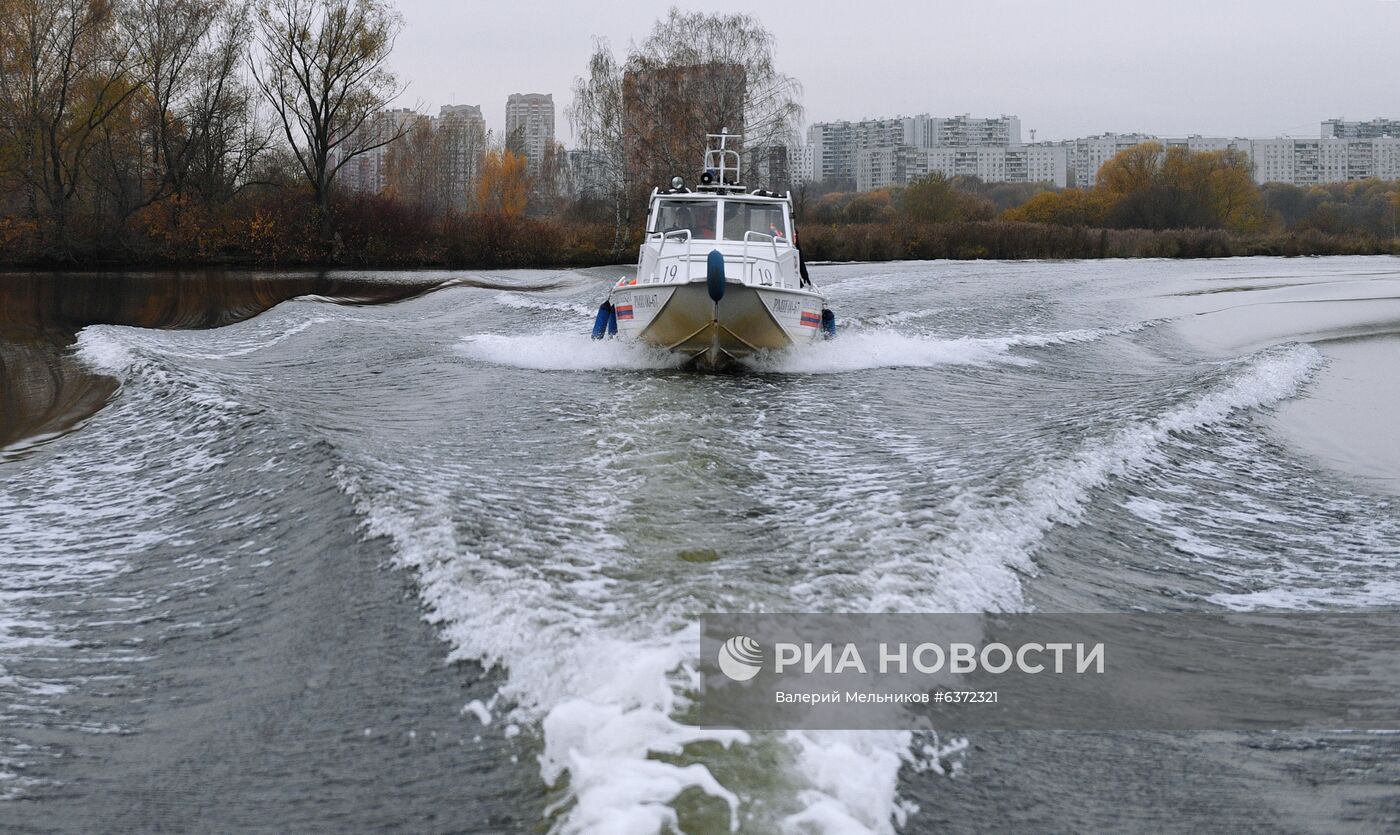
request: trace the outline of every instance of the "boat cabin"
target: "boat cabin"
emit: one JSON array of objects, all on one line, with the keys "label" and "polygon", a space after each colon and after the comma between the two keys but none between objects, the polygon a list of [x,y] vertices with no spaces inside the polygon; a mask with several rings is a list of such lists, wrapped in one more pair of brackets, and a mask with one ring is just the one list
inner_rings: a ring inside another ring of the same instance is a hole
[{"label": "boat cabin", "polygon": [[705,279],[710,252],[718,251],[723,256],[727,278],[747,284],[799,289],[802,285],[799,255],[793,243],[791,204],[787,197],[763,196],[736,190],[722,193],[655,193],[652,198],[646,236],[641,247],[637,280],[641,284],[685,282]]},{"label": "boat cabin", "polygon": [[692,240],[723,241],[737,241],[774,238],[781,244],[786,243],[791,237],[789,204],[784,200],[736,195],[693,194],[689,195],[658,195],[647,232],[668,236],[687,237]]},{"label": "boat cabin", "polygon": [[740,183],[740,160],[738,152],[726,143],[739,138],[724,131],[707,137],[714,147],[706,151],[704,170],[693,192],[680,177],[675,177],[668,191],[653,190],[648,206],[645,238],[641,247],[636,282],[643,284],[687,282],[706,279],[710,254],[717,251],[723,256],[726,279],[747,284],[796,289],[802,286],[800,255],[795,247],[791,199],[785,194],[776,194],[762,189],[748,190]]}]

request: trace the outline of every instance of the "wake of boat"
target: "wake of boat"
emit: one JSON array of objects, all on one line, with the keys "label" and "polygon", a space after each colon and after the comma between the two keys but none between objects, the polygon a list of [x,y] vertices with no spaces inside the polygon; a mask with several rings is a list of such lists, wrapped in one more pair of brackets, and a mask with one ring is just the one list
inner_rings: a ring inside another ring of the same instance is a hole
[{"label": "wake of boat", "polygon": [[[1145,329],[1156,322],[1142,322],[1118,328],[1091,328],[1039,334],[1017,334],[1001,337],[971,337],[943,338],[884,330],[860,330],[842,334],[839,338],[757,355],[744,361],[749,368],[761,372],[811,374],[840,373],[881,368],[925,368],[955,365],[983,366],[995,364],[1026,365],[1035,361],[1014,351],[1019,348],[1036,348],[1092,342]],[[634,370],[677,368],[683,363],[682,358],[636,342],[615,339],[593,340],[585,333],[548,332],[525,335],[483,334],[465,336],[462,341],[461,353],[477,361],[536,370],[559,371]],[[511,301],[511,305],[553,310],[560,306]]]},{"label": "wake of boat", "polygon": [[1014,334],[1009,336],[944,338],[881,329],[846,332],[834,339],[758,356],[747,363],[756,370],[784,373],[824,374],[887,368],[922,368],[953,365],[985,366],[994,364],[1029,365],[1035,360],[1013,352],[1019,348],[1038,348],[1099,341],[1108,337],[1132,333],[1151,326],[1156,322],[1141,322],[1121,327],[1080,329],[1036,334]]},{"label": "wake of boat", "polygon": [[[697,695],[695,597],[681,593],[661,609],[641,578],[613,573],[622,545],[610,532],[640,501],[629,479],[646,479],[645,465],[627,457],[621,439],[643,446],[645,409],[630,401],[632,386],[617,392],[588,430],[593,453],[583,461],[589,490],[550,497],[548,507],[520,509],[523,514],[575,517],[552,565],[503,561],[514,549],[512,542],[478,538],[455,524],[460,512],[370,471],[343,468],[338,477],[365,520],[367,534],[389,539],[402,566],[417,574],[425,607],[458,657],[504,668],[507,678],[500,695],[510,720],[530,727],[542,737],[541,776],[561,794],[551,809],[554,832],[666,832],[681,826],[678,798],[700,796],[716,805],[707,813],[688,812],[687,825],[717,830],[892,833],[913,809],[896,791],[902,768],[930,768],[957,745],[923,744],[910,732],[832,732],[747,733],[690,726],[683,718]],[[1133,477],[1154,466],[1166,441],[1294,395],[1321,359],[1310,346],[1288,346],[1249,357],[1202,395],[1093,439],[1068,456],[1035,469],[1010,496],[965,496],[952,526],[922,528],[916,519],[898,519],[904,546],[874,553],[855,545],[874,557],[840,579],[846,589],[836,598],[824,571],[750,594],[786,599],[796,611],[832,606],[861,611],[1013,611],[1025,607],[1018,574],[1033,569],[1032,557],[1047,531],[1057,524],[1075,524],[1095,491],[1116,477]],[[568,337],[471,337],[465,349],[540,368],[538,358],[520,362],[528,345],[559,351]],[[1019,344],[1046,344],[1101,338],[1102,333],[1085,331],[996,341],[956,340],[981,356],[997,357]],[[766,785],[735,777],[734,763],[756,759],[773,764]],[[573,341],[572,349],[593,348],[584,338]],[[468,710],[491,718],[483,705]],[[602,352],[632,349],[604,344]]]}]

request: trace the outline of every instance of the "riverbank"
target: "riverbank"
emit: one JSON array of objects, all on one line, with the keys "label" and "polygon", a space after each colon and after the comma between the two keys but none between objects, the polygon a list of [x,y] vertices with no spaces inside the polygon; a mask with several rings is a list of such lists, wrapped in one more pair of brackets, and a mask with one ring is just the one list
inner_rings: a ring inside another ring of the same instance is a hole
[{"label": "riverbank", "polygon": [[[640,240],[631,232],[619,240],[610,224],[570,222],[556,218],[453,217],[438,219],[376,206],[372,201],[346,216],[332,243],[321,242],[305,213],[272,220],[259,216],[210,230],[190,228],[170,238],[128,240],[118,247],[87,246],[57,254],[37,239],[0,239],[0,270],[57,269],[107,270],[232,268],[237,269],[556,269],[596,267],[633,261]],[[1313,229],[1240,235],[1220,229],[1114,229],[1001,220],[926,223],[896,222],[799,224],[799,243],[807,261],[992,260],[1037,260],[1155,258],[1185,259],[1254,256],[1319,256],[1400,254],[1400,239],[1361,233],[1324,233]]]},{"label": "riverbank", "polygon": [[1242,235],[1218,229],[1112,229],[997,220],[926,224],[886,223],[803,226],[801,242],[807,260],[851,261],[948,260],[1025,260],[1162,258],[1183,259],[1264,256],[1400,255],[1400,241],[1363,234],[1327,234],[1311,230]]}]

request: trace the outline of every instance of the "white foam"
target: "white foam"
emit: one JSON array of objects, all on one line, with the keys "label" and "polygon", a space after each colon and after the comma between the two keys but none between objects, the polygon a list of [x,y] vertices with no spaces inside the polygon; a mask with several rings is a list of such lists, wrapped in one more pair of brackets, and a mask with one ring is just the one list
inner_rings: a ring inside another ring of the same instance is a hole
[{"label": "white foam", "polygon": [[493,718],[491,713],[487,706],[480,700],[472,700],[463,707],[461,712],[464,714],[469,713],[473,714],[483,726],[489,726]]},{"label": "white foam", "polygon": [[935,553],[916,560],[900,552],[865,569],[860,576],[869,590],[866,611],[1013,611],[1021,605],[1022,596],[1018,572],[1034,573],[1033,553],[1044,533],[1057,524],[1076,525],[1093,491],[1115,477],[1131,474],[1153,463],[1164,443],[1175,433],[1190,432],[1223,420],[1238,410],[1265,407],[1295,395],[1323,359],[1314,347],[1296,345],[1265,351],[1238,371],[1228,383],[1158,417],[1123,427],[1107,438],[1084,444],[1073,457],[1051,464],[1022,483],[1011,500],[967,501],[949,532],[938,542]]},{"label": "white foam", "polygon": [[[619,589],[605,557],[620,550],[610,535],[619,514],[629,512],[628,472],[617,464],[621,441],[648,430],[644,421],[674,418],[643,414],[620,393],[603,408],[584,460],[586,492],[542,480],[531,495],[558,496],[511,511],[549,520],[563,545],[547,564],[519,563],[509,518],[481,542],[460,542],[454,520],[462,511],[442,504],[442,490],[343,468],[337,476],[366,521],[367,532],[391,539],[398,563],[417,574],[423,605],[452,648],[452,656],[506,669],[500,695],[512,721],[538,724],[542,732],[541,775],[551,785],[569,784],[552,813],[555,832],[657,832],[679,827],[673,800],[692,788],[721,801],[729,819],[713,826],[734,829],[740,820],[759,831],[894,832],[910,811],[897,792],[899,769],[916,764],[908,732],[753,734],[697,728],[678,721],[694,692],[697,627],[683,595],[676,609],[641,601],[639,589]],[[1259,354],[1206,393],[1159,416],[1130,423],[1035,471],[1008,496],[963,496],[953,524],[914,515],[859,550],[881,558],[830,580],[845,584],[839,597],[827,595],[827,575],[767,590],[797,611],[812,605],[866,611],[991,611],[1024,609],[1020,573],[1034,571],[1032,557],[1046,531],[1057,524],[1076,524],[1096,487],[1153,465],[1169,436],[1222,421],[1238,410],[1265,406],[1295,393],[1321,359],[1311,347],[1293,346]],[[800,805],[772,820],[687,751],[697,742],[748,746],[755,755],[790,764],[777,789]],[[879,472],[849,474],[851,507],[873,506],[868,518],[848,527],[850,537],[866,536],[881,519]],[[518,354],[540,337],[474,337],[463,350]],[[943,340],[996,361],[1026,336],[1000,340]],[[558,346],[594,347],[586,337],[551,336]],[[1053,339],[1095,339],[1101,332],[1064,332]],[[833,533],[822,519],[809,515],[821,536]],[[642,415],[623,427],[621,415]]]},{"label": "white foam", "polygon": [[[171,360],[164,346],[184,343],[192,337],[114,326],[91,326],[79,333],[74,355],[90,368],[122,379],[121,394],[89,420],[88,427],[37,455],[4,466],[21,468],[19,477],[0,483],[0,607],[0,656],[84,659],[115,658],[134,663],[145,659],[133,646],[80,641],[51,615],[56,601],[83,600],[84,629],[100,631],[148,620],[155,595],[168,589],[151,589],[151,598],[92,597],[91,588],[111,581],[158,547],[191,542],[185,509],[209,488],[211,471],[224,465],[231,432],[246,429],[245,413],[226,397],[227,381]],[[72,664],[54,678],[24,678],[13,664],[0,677],[0,701],[29,710],[47,710],[53,697],[85,683],[84,664]],[[214,563],[224,556],[198,551],[176,560],[194,567]],[[80,730],[95,733],[121,732],[118,727],[82,726]],[[227,526],[246,524],[247,516],[229,519]]]},{"label": "white foam", "polygon": [[588,333],[540,333],[527,335],[480,334],[464,337],[460,349],[466,356],[482,362],[535,370],[564,371],[626,370],[665,369],[678,367],[684,358],[657,350],[633,341],[618,339],[592,340]]},{"label": "white foam", "polygon": [[921,309],[905,310],[892,313],[874,315],[869,317],[858,317],[846,319],[839,323],[842,328],[850,328],[854,329],[895,325],[903,322],[914,321],[932,316],[946,311],[946,308],[919,308]]},{"label": "white foam", "polygon": [[1248,593],[1216,593],[1207,598],[1212,602],[1234,611],[1282,610],[1333,611],[1344,608],[1367,608],[1390,609],[1400,597],[1400,581],[1371,579],[1354,588],[1341,585],[1303,585],[1281,586]]},{"label": "white foam", "polygon": [[571,316],[590,317],[597,311],[586,305],[573,303],[544,301],[537,298],[516,293],[502,293],[495,297],[496,303],[509,308],[567,314]]},{"label": "white foam", "polygon": [[[728,815],[706,821],[717,830],[735,829],[741,819],[757,831],[810,831],[821,822],[846,821],[844,831],[889,833],[907,811],[893,791],[901,762],[910,762],[908,733],[827,733],[776,735],[700,728],[677,721],[697,685],[693,662],[699,627],[683,613],[675,624],[617,605],[628,598],[608,589],[597,555],[617,548],[606,532],[614,515],[626,510],[612,457],[613,433],[631,429],[607,428],[597,440],[598,453],[582,463],[598,467],[600,482],[567,514],[591,521],[589,529],[570,528],[571,543],[546,568],[575,579],[569,583],[540,573],[538,566],[513,567],[479,553],[458,539],[452,519],[461,509],[434,505],[432,499],[412,498],[381,482],[372,487],[345,467],[336,475],[366,520],[368,533],[390,537],[399,564],[416,573],[424,606],[453,648],[451,657],[504,666],[508,675],[499,695],[513,720],[538,724],[542,734],[541,775],[549,785],[560,785],[567,774],[568,793],[552,808],[553,831],[560,833],[663,832],[679,828],[674,800],[689,789],[720,800]],[[750,754],[792,764],[792,772],[781,777],[781,809],[754,810],[704,762],[687,753],[689,746],[703,742],[763,749]],[[794,798],[808,811],[784,823]],[[579,598],[578,583],[601,593]],[[620,414],[636,414],[625,402],[617,404]]]},{"label": "white foam", "polygon": [[1039,347],[1096,342],[1108,337],[1136,333],[1159,325],[1168,320],[1151,319],[1114,327],[1072,329],[1063,331],[1035,334],[1020,334],[1004,338],[1008,347]]},{"label": "white foam", "polygon": [[797,833],[818,832],[830,835],[864,835],[868,833],[893,833],[895,824],[902,825],[906,822],[906,809],[900,804],[895,789],[901,767],[913,758],[911,751],[914,733],[906,731],[808,731],[787,733],[787,740],[797,749],[797,765],[811,787],[798,792],[803,809],[782,821],[783,831]]},{"label": "white foam", "polygon": [[127,345],[117,338],[110,327],[85,327],[77,336],[75,353],[78,358],[94,370],[114,376],[122,376],[134,361],[134,357]]},{"label": "white foam", "polygon": [[1035,334],[1018,334],[1001,337],[973,337],[943,338],[927,335],[908,334],[882,329],[862,329],[841,333],[838,337],[761,356],[748,363],[757,370],[794,373],[840,373],[881,368],[923,368],[954,365],[984,366],[993,364],[1024,365],[1034,363],[1033,359],[1012,352],[1018,348],[1036,348],[1098,341],[1110,336],[1134,332],[1151,326],[1154,322],[1142,322],[1116,328],[1094,328]]},{"label": "white foam", "polygon": [[[1097,341],[1109,336],[1135,332],[1156,323],[1140,322],[1117,328],[1092,328],[1037,334],[1018,334],[1002,337],[971,337],[943,338],[878,329],[844,332],[839,338],[761,355],[745,361],[748,366],[759,371],[797,373],[839,373],[880,368],[916,367],[921,368],[951,365],[1031,364],[1033,359],[1013,353],[1016,348],[1033,348]],[[567,371],[668,369],[681,366],[683,359],[629,339],[594,340],[583,332],[550,332],[521,335],[480,334],[463,337],[461,352],[475,360],[526,369]],[[574,308],[504,294],[497,300],[512,307],[553,310]]]},{"label": "white foam", "polygon": [[[171,356],[190,359],[225,359],[249,355],[276,346],[316,325],[336,321],[326,316],[316,316],[289,324],[284,326],[271,318],[251,320],[250,324],[265,326],[265,323],[272,324],[273,331],[268,335],[257,334],[246,340],[249,343],[238,347],[231,347],[221,352],[181,353],[170,352]],[[224,329],[218,333],[226,337],[232,329]]]},{"label": "white foam", "polygon": [[1006,341],[969,338],[947,339],[902,334],[890,331],[876,330],[845,333],[836,339],[819,342],[757,357],[747,363],[756,370],[792,373],[838,373],[883,368],[915,367],[922,368],[949,365],[988,365],[993,363],[1026,364],[1028,360],[1010,355]]},{"label": "white foam", "polygon": [[[634,624],[629,635],[605,626],[573,597],[572,590],[543,579],[524,576],[476,555],[458,543],[448,513],[433,510],[408,512],[387,500],[381,490],[367,490],[344,468],[336,476],[364,516],[369,533],[392,539],[400,565],[416,572],[429,620],[439,625],[453,648],[451,657],[507,667],[510,676],[498,695],[515,706],[509,714],[519,721],[541,722],[546,748],[540,758],[542,776],[552,785],[567,771],[571,790],[556,826],[557,832],[656,832],[675,819],[668,802],[691,787],[722,799],[737,816],[738,798],[720,784],[703,764],[674,765],[649,758],[651,753],[679,754],[690,743],[709,740],[725,746],[749,740],[744,732],[702,729],[676,722],[670,715],[685,705],[684,692],[694,686],[693,673],[686,672],[692,647],[698,644],[697,628]],[[603,490],[596,507],[581,509],[584,514],[604,518],[611,503]]]}]

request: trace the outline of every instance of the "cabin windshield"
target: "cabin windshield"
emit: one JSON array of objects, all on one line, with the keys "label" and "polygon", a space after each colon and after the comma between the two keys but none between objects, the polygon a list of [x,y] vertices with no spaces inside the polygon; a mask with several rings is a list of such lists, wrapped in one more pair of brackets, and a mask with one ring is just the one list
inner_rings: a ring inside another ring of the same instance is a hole
[{"label": "cabin windshield", "polygon": [[761,233],[766,236],[772,236],[780,244],[787,243],[784,206],[776,203],[751,203],[730,200],[725,202],[724,215],[724,240],[743,241],[747,232]]},{"label": "cabin windshield", "polygon": [[657,218],[653,232],[670,233],[688,230],[693,239],[716,239],[718,208],[717,201],[677,200],[661,200],[658,205]]}]

